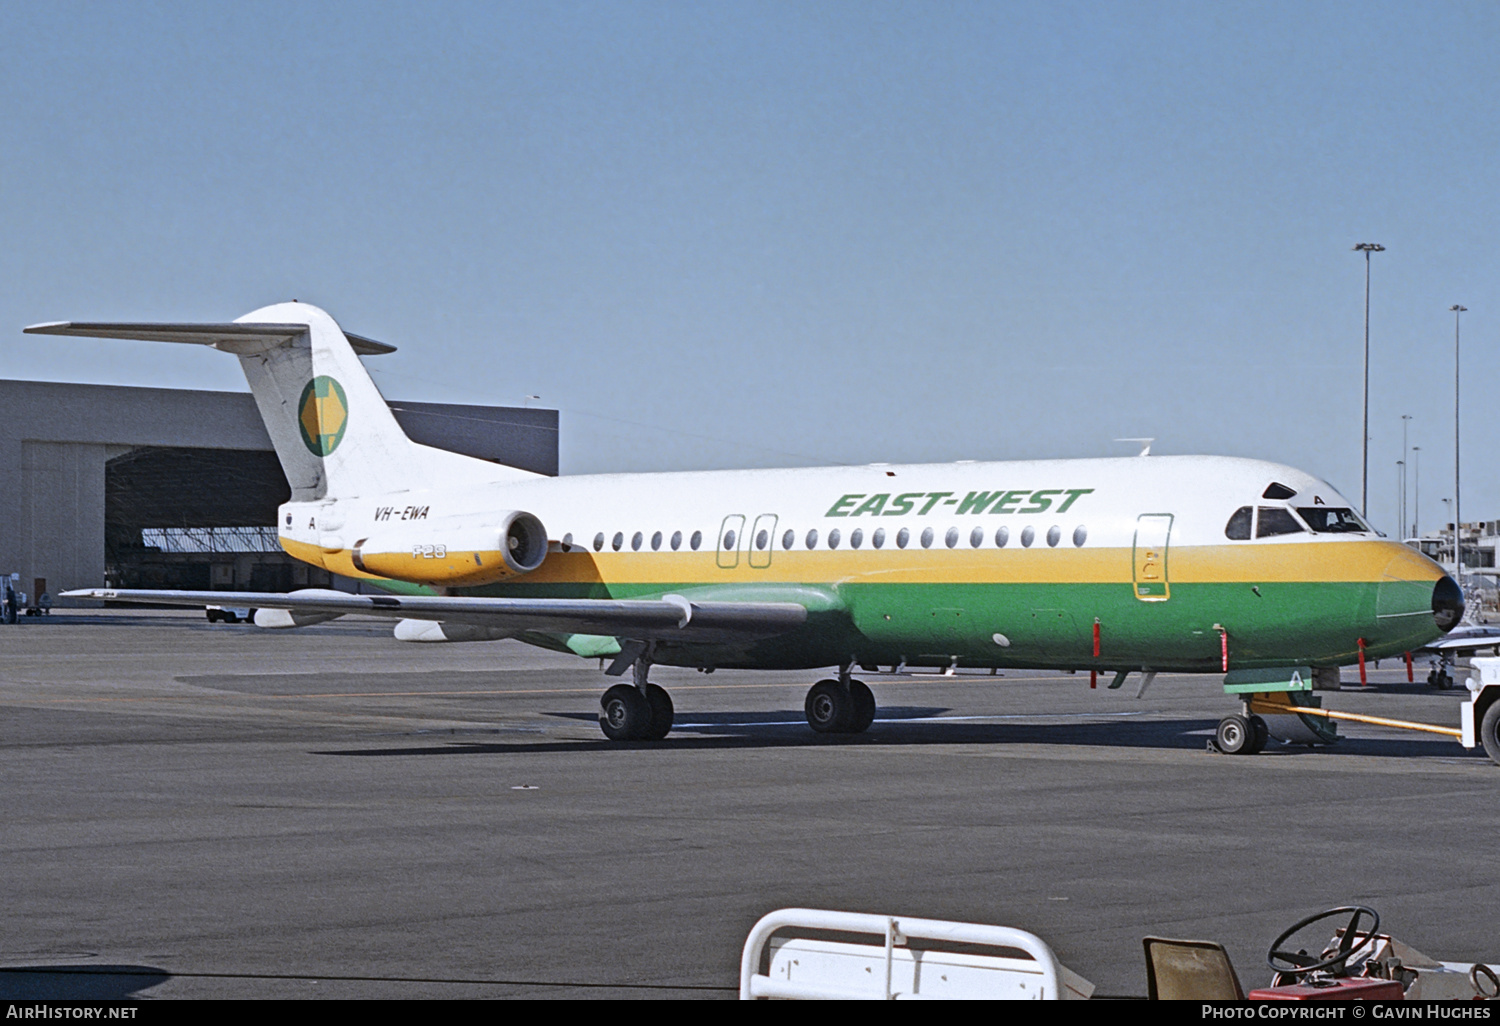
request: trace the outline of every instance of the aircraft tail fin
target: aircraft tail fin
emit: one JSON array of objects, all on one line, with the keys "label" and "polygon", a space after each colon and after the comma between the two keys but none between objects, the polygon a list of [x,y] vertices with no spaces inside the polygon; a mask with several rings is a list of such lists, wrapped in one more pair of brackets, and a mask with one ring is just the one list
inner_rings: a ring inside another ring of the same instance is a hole
[{"label": "aircraft tail fin", "polygon": [[343,332],[331,316],[315,306],[293,302],[264,307],[227,324],[117,324],[65,322],[28,326],[27,333],[151,340],[205,345],[237,355],[291,488],[293,501],[350,497],[426,486],[442,471],[464,473],[487,480],[530,478],[534,474],[410,442],[357,356],[394,352],[394,347]]}]

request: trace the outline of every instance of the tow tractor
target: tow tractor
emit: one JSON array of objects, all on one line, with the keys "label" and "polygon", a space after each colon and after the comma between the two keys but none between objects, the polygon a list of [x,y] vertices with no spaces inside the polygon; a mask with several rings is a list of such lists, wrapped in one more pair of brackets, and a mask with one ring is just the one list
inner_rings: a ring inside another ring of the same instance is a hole
[{"label": "tow tractor", "polygon": [[1222,719],[1209,748],[1223,754],[1254,754],[1262,751],[1272,736],[1288,742],[1311,744],[1331,743],[1337,740],[1336,720],[1448,735],[1470,750],[1481,745],[1493,762],[1500,765],[1500,657],[1472,658],[1472,672],[1466,683],[1471,697],[1460,705],[1460,725],[1456,728],[1321,708],[1321,697],[1312,695],[1313,673],[1311,666],[1274,670],[1229,671],[1225,678],[1225,691],[1242,699],[1241,712]]},{"label": "tow tractor", "polygon": [[[1145,938],[1148,996],[1152,999],[1244,1000],[1257,1001],[1404,1000],[1492,1000],[1500,995],[1500,976],[1491,964],[1438,961],[1379,931],[1380,915],[1368,906],[1342,906],[1299,919],[1271,942],[1265,962],[1273,974],[1271,985],[1244,993],[1222,946],[1214,942]],[[1315,955],[1300,943],[1317,935],[1319,924],[1338,919],[1346,920]]]}]

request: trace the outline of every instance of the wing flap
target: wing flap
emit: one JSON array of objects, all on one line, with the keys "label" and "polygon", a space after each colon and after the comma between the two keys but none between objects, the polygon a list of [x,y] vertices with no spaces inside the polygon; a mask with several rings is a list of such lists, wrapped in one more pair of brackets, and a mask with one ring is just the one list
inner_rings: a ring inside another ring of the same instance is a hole
[{"label": "wing flap", "polygon": [[445,621],[499,629],[615,636],[644,640],[708,641],[723,638],[767,637],[792,631],[807,621],[808,609],[796,602],[694,602],[672,594],[656,600],[538,599],[351,594],[317,588],[285,594],[246,592],[113,589],[81,589],[62,593],[62,597],[189,607],[214,605],[344,614],[355,613],[389,618]]}]

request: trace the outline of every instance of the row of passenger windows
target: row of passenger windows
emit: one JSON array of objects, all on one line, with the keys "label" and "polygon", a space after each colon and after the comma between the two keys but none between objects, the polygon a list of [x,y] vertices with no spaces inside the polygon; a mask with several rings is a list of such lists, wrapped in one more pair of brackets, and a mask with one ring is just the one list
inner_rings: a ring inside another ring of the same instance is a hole
[{"label": "row of passenger windows", "polygon": [[[974,527],[968,534],[968,545],[975,549],[983,547],[988,537],[985,527]],[[964,536],[958,527],[950,527],[942,537],[942,543],[949,549],[957,548]],[[834,528],[823,539],[826,549],[839,549],[846,539],[840,529]],[[725,531],[719,546],[724,551],[734,551],[741,540],[734,529]],[[1046,530],[1045,540],[1048,547],[1057,547],[1063,538],[1063,527],[1054,524]],[[904,527],[895,532],[894,541],[897,548],[906,549],[913,543],[912,531]],[[935,528],[925,527],[917,538],[922,549],[932,548],[937,540]],[[868,539],[874,549],[884,548],[888,539],[886,528],[880,527],[869,534]],[[993,534],[994,547],[1003,548],[1010,544],[1011,534],[1009,527],[1001,526]],[[772,545],[770,532],[761,528],[753,539],[754,550],[763,551]],[[859,549],[866,543],[865,529],[856,528],[846,537],[850,548]],[[1036,529],[1029,525],[1020,530],[1019,541],[1022,547],[1030,548],[1037,539]],[[797,545],[797,532],[788,528],[781,536],[780,543],[783,550],[791,550]],[[1081,524],[1072,531],[1071,540],[1074,547],[1082,547],[1087,539],[1087,528]],[[812,551],[818,547],[820,536],[818,529],[810,529],[803,538],[805,548]],[[626,537],[623,532],[617,532],[607,541],[612,550],[619,551],[625,547]],[[631,551],[640,551],[647,540],[639,530],[628,539]],[[671,551],[680,551],[684,540],[683,531],[674,531],[668,541]],[[690,550],[697,551],[702,547],[703,533],[695,530],[687,540]],[[664,534],[658,530],[650,537],[649,548],[658,552],[664,544]],[[601,531],[593,539],[593,551],[603,551],[607,536]],[[565,550],[573,548],[573,536],[567,533],[561,541]]]}]

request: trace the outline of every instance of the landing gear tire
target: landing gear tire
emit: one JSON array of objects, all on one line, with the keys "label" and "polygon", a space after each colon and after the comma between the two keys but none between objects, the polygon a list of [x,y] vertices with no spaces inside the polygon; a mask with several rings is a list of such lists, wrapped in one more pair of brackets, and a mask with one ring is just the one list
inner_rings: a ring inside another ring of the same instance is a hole
[{"label": "landing gear tire", "polygon": [[1500,764],[1500,702],[1495,702],[1488,707],[1481,721],[1480,730],[1480,739],[1486,752],[1494,763]]},{"label": "landing gear tire", "polygon": [[849,690],[853,703],[852,715],[845,729],[849,733],[863,733],[873,722],[877,709],[875,697],[869,688],[861,681],[851,680]]},{"label": "landing gear tire", "polygon": [[1249,721],[1244,717],[1237,714],[1223,718],[1218,725],[1215,735],[1215,745],[1221,753],[1232,755],[1241,754],[1251,754],[1255,733]]},{"label": "landing gear tire", "polygon": [[647,684],[647,700],[650,707],[651,723],[644,736],[644,740],[657,741],[664,739],[670,731],[674,721],[674,707],[669,695],[664,689],[654,684]]},{"label": "landing gear tire", "polygon": [[1247,754],[1258,754],[1262,752],[1269,742],[1270,736],[1268,726],[1262,717],[1253,714],[1247,718],[1252,730],[1252,741]]},{"label": "landing gear tire", "polygon": [[646,739],[652,727],[652,710],[650,702],[635,686],[623,684],[618,684],[607,690],[602,698],[599,719],[601,730],[611,740],[622,741]]},{"label": "landing gear tire", "polygon": [[816,683],[808,692],[804,706],[807,722],[814,731],[820,733],[844,733],[854,719],[855,703],[850,693],[836,680],[826,679]]}]

